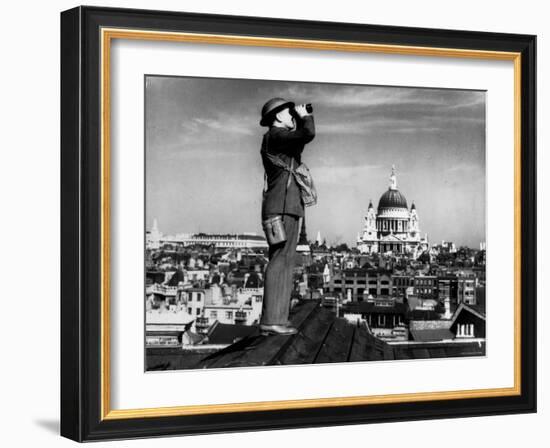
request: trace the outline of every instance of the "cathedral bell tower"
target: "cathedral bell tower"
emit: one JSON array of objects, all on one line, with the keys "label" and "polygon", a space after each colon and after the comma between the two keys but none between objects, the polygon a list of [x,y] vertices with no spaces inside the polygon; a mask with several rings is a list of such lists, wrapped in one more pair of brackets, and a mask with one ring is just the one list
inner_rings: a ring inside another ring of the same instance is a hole
[{"label": "cathedral bell tower", "polygon": [[369,203],[366,216],[364,218],[364,225],[362,234],[358,234],[358,244],[363,245],[363,251],[369,253],[373,253],[377,251],[377,240],[376,213],[371,200],[369,200]]}]

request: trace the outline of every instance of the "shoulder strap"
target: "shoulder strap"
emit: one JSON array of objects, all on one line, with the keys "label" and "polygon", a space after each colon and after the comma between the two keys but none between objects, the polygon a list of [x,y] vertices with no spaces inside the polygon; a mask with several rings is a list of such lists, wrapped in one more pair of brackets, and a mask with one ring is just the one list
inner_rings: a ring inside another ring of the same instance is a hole
[{"label": "shoulder strap", "polygon": [[[290,185],[294,171],[293,164],[293,156],[290,157],[290,167],[279,157],[269,153],[268,149],[269,135],[269,130],[266,134],[265,149],[265,153],[268,158],[276,165],[288,171],[288,178],[285,189],[285,194],[283,206],[283,214],[286,209],[286,199],[288,188]],[[268,187],[267,178],[267,174],[264,170],[264,192],[266,192]]]},{"label": "shoulder strap", "polygon": [[279,157],[276,155],[269,153],[268,146],[269,137],[269,133],[266,133],[266,138],[265,151],[263,151],[268,159],[275,165],[288,171],[293,171],[292,158],[291,156],[291,163],[290,167]]},{"label": "shoulder strap", "polygon": [[290,186],[292,174],[293,174],[293,159],[291,156],[290,162],[290,166],[288,171],[289,171],[288,179],[286,187],[288,189],[289,185]]},{"label": "shoulder strap", "polygon": [[[267,173],[264,169],[264,187],[263,192],[266,193],[268,189],[268,182],[267,177]],[[269,132],[267,132],[264,137],[265,138],[265,152],[267,155],[267,147],[269,135]],[[264,149],[264,148],[263,147],[261,153]]]}]

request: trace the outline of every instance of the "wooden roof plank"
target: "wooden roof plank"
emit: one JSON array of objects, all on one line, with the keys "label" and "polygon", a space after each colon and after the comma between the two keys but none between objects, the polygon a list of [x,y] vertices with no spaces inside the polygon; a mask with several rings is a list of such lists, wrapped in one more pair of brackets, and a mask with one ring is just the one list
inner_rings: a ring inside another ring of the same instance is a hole
[{"label": "wooden roof plank", "polygon": [[383,351],[383,359],[386,360],[394,360],[395,358],[393,350],[391,347],[385,347]]},{"label": "wooden roof plank", "polygon": [[325,341],[322,345],[314,363],[346,362],[350,351],[350,347],[353,342],[354,327],[345,320],[343,319],[336,319]]},{"label": "wooden roof plank", "polygon": [[318,353],[336,318],[335,314],[323,308],[319,308],[314,319],[309,320],[299,333],[295,335],[293,340],[277,358],[274,363],[283,365],[294,364],[308,364],[313,363]]},{"label": "wooden roof plank", "polygon": [[394,358],[399,360],[408,359],[414,359],[410,351],[407,347],[393,347],[394,353]]},{"label": "wooden roof plank", "polygon": [[430,356],[430,358],[442,358],[446,357],[446,353],[444,349],[440,347],[433,347],[435,348],[430,348],[428,349]]},{"label": "wooden roof plank", "polygon": [[239,358],[248,350],[252,350],[264,340],[265,336],[261,335],[256,335],[241,340],[203,359],[199,364],[197,368],[218,368],[225,367],[231,361]]},{"label": "wooden roof plank", "polygon": [[349,362],[361,361],[365,361],[371,359],[368,355],[368,351],[372,348],[370,345],[370,339],[365,327],[364,326],[360,326],[355,329],[351,350],[348,359]]},{"label": "wooden roof plank", "polygon": [[[211,356],[198,365],[198,368],[216,368],[245,366],[266,365],[272,361],[279,351],[287,345],[294,336],[274,335],[266,336],[260,335],[246,340],[242,340]],[[313,312],[319,308],[319,301],[306,301],[296,306],[291,312],[289,319],[291,324],[299,329]]]},{"label": "wooden roof plank", "polygon": [[416,359],[429,359],[430,357],[430,355],[427,349],[423,348],[413,348],[412,351],[413,357]]},{"label": "wooden roof plank", "polygon": [[[225,362],[225,367],[252,366],[270,365],[275,363],[280,353],[285,351],[292,342],[300,333],[296,335],[279,335],[261,336],[262,339],[256,344],[252,350],[245,351]],[[291,325],[302,331],[306,321],[312,316],[316,314],[320,308],[318,300],[317,301],[305,302],[297,307],[294,312],[289,318]]]}]

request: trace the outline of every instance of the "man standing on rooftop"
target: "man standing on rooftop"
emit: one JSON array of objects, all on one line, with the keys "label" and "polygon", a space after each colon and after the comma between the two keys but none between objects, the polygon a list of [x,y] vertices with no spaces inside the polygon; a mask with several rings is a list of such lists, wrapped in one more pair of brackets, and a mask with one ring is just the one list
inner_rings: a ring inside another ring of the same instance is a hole
[{"label": "man standing on rooftop", "polygon": [[265,271],[264,294],[260,328],[264,334],[294,334],[298,331],[291,326],[288,319],[296,249],[301,220],[304,216],[304,205],[298,183],[291,171],[301,164],[301,155],[306,144],[312,141],[315,135],[315,130],[313,116],[305,105],[298,105],[280,98],[273,98],[263,105],[260,125],[269,127],[268,131],[264,134],[261,149],[262,162],[265,170],[266,184],[264,190],[262,206],[262,222],[277,216],[281,217],[286,237],[285,241],[269,245],[269,262]]}]

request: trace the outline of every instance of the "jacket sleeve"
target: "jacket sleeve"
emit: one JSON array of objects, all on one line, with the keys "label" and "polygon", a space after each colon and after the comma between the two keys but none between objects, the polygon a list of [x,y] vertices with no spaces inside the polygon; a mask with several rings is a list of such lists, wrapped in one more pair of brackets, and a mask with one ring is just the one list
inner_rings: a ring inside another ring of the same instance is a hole
[{"label": "jacket sleeve", "polygon": [[270,137],[271,143],[276,149],[278,151],[290,155],[297,155],[303,150],[303,146],[313,140],[315,133],[315,128],[313,116],[309,115],[304,117],[300,127],[292,131],[281,128],[275,128],[275,130]]}]

